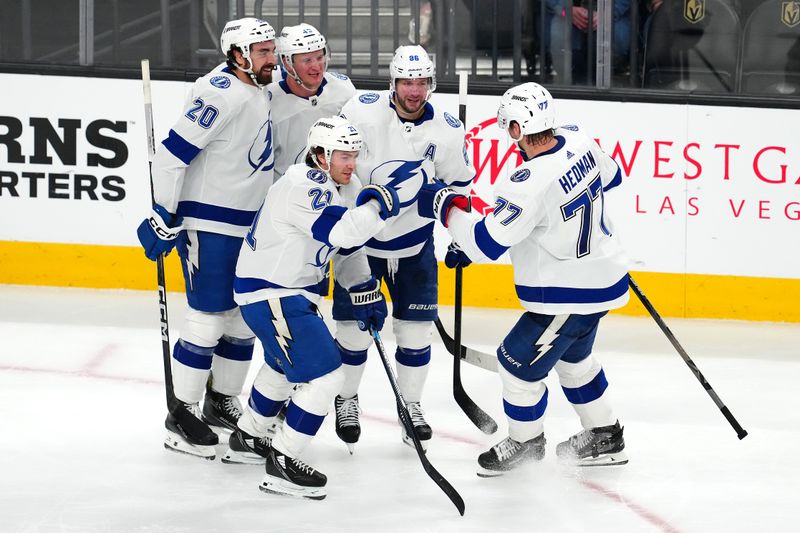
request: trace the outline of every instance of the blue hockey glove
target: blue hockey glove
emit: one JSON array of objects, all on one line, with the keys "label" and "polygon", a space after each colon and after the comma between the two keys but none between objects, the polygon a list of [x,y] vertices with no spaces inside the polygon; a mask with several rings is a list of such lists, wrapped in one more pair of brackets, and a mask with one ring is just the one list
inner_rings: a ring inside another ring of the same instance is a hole
[{"label": "blue hockey glove", "polygon": [[418,212],[419,215],[426,218],[438,219],[447,228],[447,219],[449,212],[452,207],[456,207],[465,211],[470,211],[470,201],[468,197],[455,191],[440,180],[434,180],[433,182],[424,184],[420,190],[417,200]]},{"label": "blue hockey glove", "polygon": [[176,239],[182,228],[182,217],[178,217],[168,212],[160,205],[154,203],[153,210],[150,216],[141,223],[137,229],[137,234],[146,256],[151,260],[155,261],[161,253],[168,254],[176,244]]},{"label": "blue hockey glove", "polygon": [[448,247],[448,250],[445,257],[445,264],[447,268],[466,267],[472,263],[470,259],[462,249],[453,241]]},{"label": "blue hockey glove", "polygon": [[392,187],[370,184],[363,187],[356,198],[356,206],[360,206],[372,200],[376,201],[380,208],[380,215],[383,220],[398,214],[400,205],[397,193]]},{"label": "blue hockey glove", "polygon": [[359,329],[363,331],[368,331],[371,327],[380,332],[383,326],[388,313],[385,299],[383,295],[380,291],[380,284],[374,277],[370,277],[370,279],[362,283],[355,285],[349,289],[349,292],[353,306],[353,313],[358,324]]}]

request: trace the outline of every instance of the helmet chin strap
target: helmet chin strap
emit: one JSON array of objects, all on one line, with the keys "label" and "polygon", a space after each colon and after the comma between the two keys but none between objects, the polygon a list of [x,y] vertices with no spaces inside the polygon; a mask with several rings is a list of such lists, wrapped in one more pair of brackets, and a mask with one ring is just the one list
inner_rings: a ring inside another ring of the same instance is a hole
[{"label": "helmet chin strap", "polygon": [[248,68],[244,68],[237,65],[238,68],[247,74],[256,86],[257,88],[262,89],[267,86],[265,84],[261,84],[258,80],[252,68],[252,62],[249,57],[245,57],[242,55],[243,59],[250,65]]},{"label": "helmet chin strap", "polygon": [[327,168],[323,167],[319,161],[316,154],[312,151],[311,154],[312,159],[317,166],[321,171],[325,173],[328,178],[332,179],[330,175],[331,165],[331,161],[332,151],[330,151],[326,148],[324,148],[326,157],[327,164]]}]

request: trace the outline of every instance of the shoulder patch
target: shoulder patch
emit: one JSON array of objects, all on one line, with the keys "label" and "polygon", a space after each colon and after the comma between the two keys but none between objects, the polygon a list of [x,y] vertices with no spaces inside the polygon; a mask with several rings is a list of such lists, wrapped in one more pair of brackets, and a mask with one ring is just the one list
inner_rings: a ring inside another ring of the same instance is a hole
[{"label": "shoulder patch", "polygon": [[573,125],[572,124],[568,125],[562,125],[561,127],[568,130],[577,132],[579,129],[577,125]]},{"label": "shoulder patch", "polygon": [[349,79],[347,76],[338,72],[328,71],[329,74],[338,79],[343,80],[345,81]]},{"label": "shoulder patch", "polygon": [[316,169],[312,169],[307,172],[307,178],[316,183],[322,184],[327,181],[327,177],[323,171]]},{"label": "shoulder patch", "polygon": [[368,104],[373,103],[379,100],[380,95],[378,93],[371,92],[360,95],[358,99],[361,103]]},{"label": "shoulder patch", "polygon": [[460,120],[451,115],[447,112],[444,112],[444,118],[447,123],[453,128],[457,128],[461,127],[461,123]]},{"label": "shoulder patch", "polygon": [[211,85],[221,89],[225,89],[231,86],[231,81],[229,77],[223,76],[216,76],[210,79]]},{"label": "shoulder patch", "polygon": [[517,183],[527,180],[530,177],[531,173],[528,168],[524,168],[519,170],[510,176],[510,181]]}]

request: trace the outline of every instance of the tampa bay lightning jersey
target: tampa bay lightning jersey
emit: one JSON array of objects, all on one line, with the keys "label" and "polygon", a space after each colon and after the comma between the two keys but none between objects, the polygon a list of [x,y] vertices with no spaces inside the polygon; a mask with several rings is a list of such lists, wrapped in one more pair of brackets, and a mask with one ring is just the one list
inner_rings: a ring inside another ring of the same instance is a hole
[{"label": "tampa bay lightning jersey", "polygon": [[291,165],[304,162],[309,128],[320,118],[337,115],[345,103],[356,94],[356,89],[348,77],[337,73],[326,72],[317,93],[313,96],[306,98],[294,95],[291,91],[285,79],[271,84],[267,87],[272,96],[272,121],[275,143],[275,179],[280,178]]},{"label": "tampa bay lightning jersey", "polygon": [[321,170],[311,168],[305,164],[297,164],[290,167],[282,178],[270,189],[251,230],[245,238],[239,256],[234,284],[234,300],[240,305],[268,299],[300,294],[316,303],[326,294],[329,283],[329,265],[332,257],[338,282],[346,288],[365,281],[371,276],[362,244],[384,227],[376,201],[369,201],[364,205],[353,207],[361,186],[354,174],[349,184],[339,186]]},{"label": "tampa bay lightning jersey", "polygon": [[494,211],[483,219],[454,209],[449,218],[449,229],[454,239],[473,261],[483,262],[497,259],[508,249],[513,268],[517,295],[526,310],[544,314],[589,314],[623,306],[628,300],[627,261],[604,207],[604,193],[621,183],[621,172],[615,161],[601,150],[595,141],[580,132],[576,126],[566,126],[555,129],[556,146],[524,163],[512,175],[498,179],[494,189],[496,200]]},{"label": "tampa bay lightning jersey", "polygon": [[268,91],[243,82],[223,63],[195,82],[186,103],[183,114],[157,148],[153,163],[154,199],[168,211],[182,216],[185,228],[241,237],[245,235],[273,180],[273,142]]},{"label": "tampa bay lightning jersey", "polygon": [[353,98],[343,108],[341,114],[359,129],[366,144],[358,159],[357,173],[363,180],[375,184],[392,186],[397,191],[401,207],[400,214],[387,220],[386,228],[366,243],[367,255],[386,258],[410,257],[417,254],[432,234],[433,222],[417,215],[416,198],[423,183],[435,177],[466,192],[475,175],[465,151],[463,126],[457,118],[426,103],[424,114],[415,121],[405,121],[399,118],[391,99],[391,91],[378,92],[368,92]]}]

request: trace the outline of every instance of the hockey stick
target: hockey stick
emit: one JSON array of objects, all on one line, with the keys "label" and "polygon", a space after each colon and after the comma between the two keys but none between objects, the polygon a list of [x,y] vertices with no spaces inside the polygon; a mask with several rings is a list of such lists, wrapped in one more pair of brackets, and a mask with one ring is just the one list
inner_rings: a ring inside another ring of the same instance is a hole
[{"label": "hockey stick", "polygon": [[681,357],[709,395],[736,432],[740,440],[747,436],[747,433],[733,416],[729,409],[723,403],[710,384],[705,378],[696,365],[684,349],[654,307],[635,282],[629,275],[629,286],[644,306]]},{"label": "hockey stick", "polygon": [[[473,424],[483,432],[490,435],[497,431],[497,423],[472,400],[465,390],[461,378],[460,365],[461,357],[453,357],[453,396],[456,402]],[[459,353],[461,349],[462,297],[463,281],[463,268],[458,264],[455,274],[455,300],[454,335],[455,353]],[[459,118],[463,125],[466,125],[467,74],[462,70],[459,74]]]},{"label": "hockey stick", "polygon": [[[190,440],[201,442],[209,441],[209,445],[217,443],[212,441],[219,438],[205,424],[191,413],[176,397],[174,393],[170,357],[170,347],[168,314],[164,264],[164,255],[160,254],[156,260],[160,315],[160,323],[166,399],[168,410],[175,418],[178,423],[179,427],[183,428]],[[152,167],[155,150],[152,109],[151,85],[149,64],[149,60],[143,59],[141,63],[147,142],[148,161],[150,180],[151,203],[155,203]]]},{"label": "hockey stick", "polygon": [[463,499],[453,486],[435,469],[428,459],[416,434],[404,399],[399,389],[396,377],[392,369],[382,341],[378,331],[371,328],[370,331],[372,335],[396,399],[399,416],[407,435],[411,438],[423,467],[428,476],[435,482],[454,504],[462,517],[465,512],[465,504]]},{"label": "hockey stick", "polygon": [[[460,359],[467,363],[492,372],[497,372],[497,360],[496,356],[467,347],[462,344],[460,347]],[[435,324],[442,341],[447,351],[455,357],[457,353],[454,340],[448,333],[439,319],[437,317]]]}]

